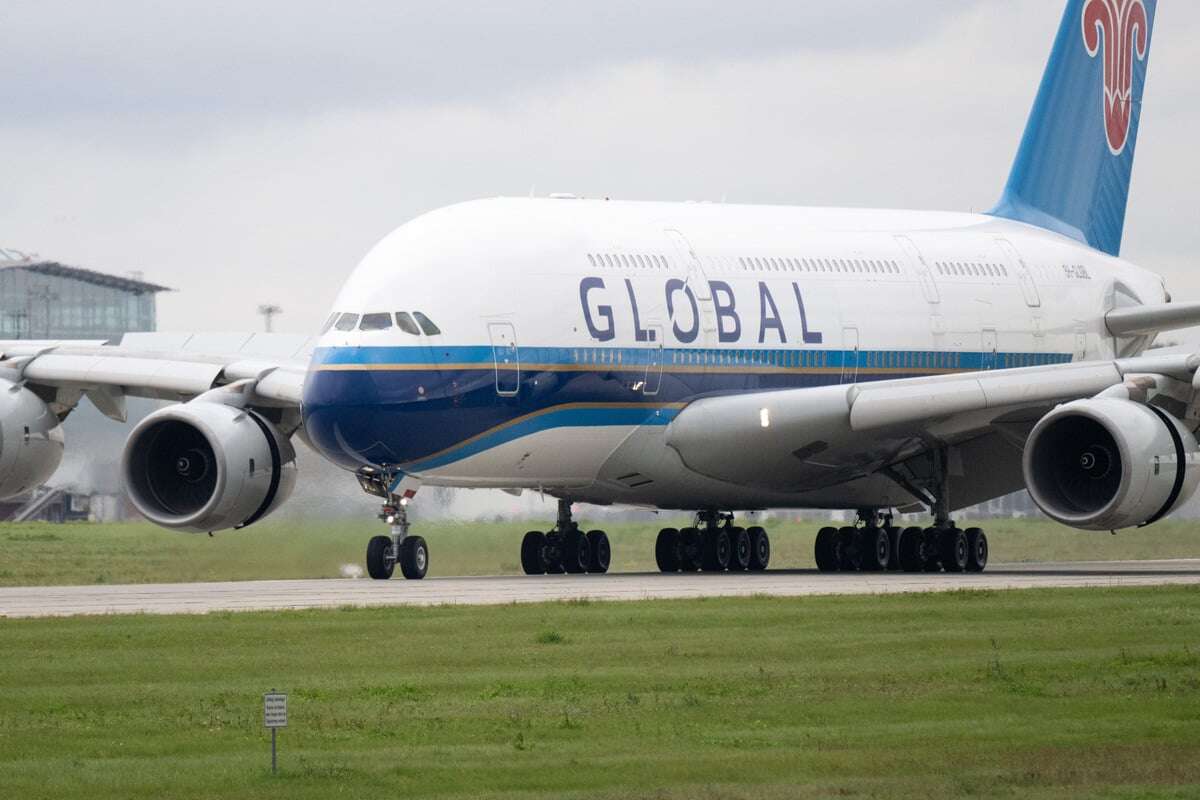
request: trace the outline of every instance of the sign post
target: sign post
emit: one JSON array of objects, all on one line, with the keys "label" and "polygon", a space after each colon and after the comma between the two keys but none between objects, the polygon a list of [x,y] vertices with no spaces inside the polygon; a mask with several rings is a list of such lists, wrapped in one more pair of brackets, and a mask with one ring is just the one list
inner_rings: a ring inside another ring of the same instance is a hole
[{"label": "sign post", "polygon": [[276,740],[277,730],[287,726],[287,695],[273,691],[264,695],[264,726],[271,730],[271,759],[272,773],[275,774],[277,770],[277,757]]}]

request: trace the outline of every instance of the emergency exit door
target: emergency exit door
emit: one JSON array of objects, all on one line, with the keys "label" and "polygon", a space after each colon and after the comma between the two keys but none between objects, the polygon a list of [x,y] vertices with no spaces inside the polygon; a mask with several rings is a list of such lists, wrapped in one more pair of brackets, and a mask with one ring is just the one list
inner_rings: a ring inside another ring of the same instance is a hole
[{"label": "emergency exit door", "polygon": [[520,362],[514,324],[506,322],[493,322],[488,324],[489,337],[492,345],[495,369],[495,383],[497,394],[510,397],[518,394],[520,386]]}]

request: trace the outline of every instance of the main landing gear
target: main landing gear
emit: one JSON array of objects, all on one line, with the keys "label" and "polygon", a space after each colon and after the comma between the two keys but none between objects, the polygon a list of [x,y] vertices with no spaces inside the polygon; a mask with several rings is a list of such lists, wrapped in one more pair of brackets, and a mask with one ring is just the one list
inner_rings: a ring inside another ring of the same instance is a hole
[{"label": "main landing gear", "polygon": [[887,571],[964,573],[985,571],[988,560],[988,542],[985,532],[979,528],[958,529],[950,520],[928,528],[912,527],[900,528],[893,525],[890,515],[880,517],[875,511],[860,512],[860,526],[822,528],[818,534],[815,546],[815,559],[820,572],[876,572]]},{"label": "main landing gear", "polygon": [[570,501],[559,499],[558,504],[558,518],[554,529],[548,532],[529,531],[522,541],[520,554],[522,567],[526,575],[557,574],[607,573],[610,564],[611,548],[607,534],[599,529],[584,533],[572,519]]},{"label": "main landing gear", "polygon": [[745,528],[733,526],[733,514],[711,511],[697,513],[696,523],[691,527],[680,529],[668,528],[660,530],[656,543],[656,562],[661,572],[731,572],[764,571],[769,564],[771,551],[769,535],[762,527]]}]

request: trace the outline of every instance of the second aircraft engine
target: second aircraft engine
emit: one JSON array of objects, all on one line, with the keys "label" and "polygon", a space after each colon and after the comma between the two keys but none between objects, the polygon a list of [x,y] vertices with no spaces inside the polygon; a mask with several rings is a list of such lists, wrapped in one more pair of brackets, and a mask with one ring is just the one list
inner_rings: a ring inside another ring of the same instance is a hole
[{"label": "second aircraft engine", "polygon": [[0,380],[0,500],[22,495],[45,483],[57,469],[63,457],[64,440],[60,421],[43,400],[27,388],[5,380]]},{"label": "second aircraft engine", "polygon": [[278,508],[290,495],[296,479],[295,452],[289,440],[269,421],[256,412],[219,403],[198,400],[185,404],[164,408],[145,418],[130,434],[122,458],[122,473],[129,498],[140,513],[158,525],[186,532],[208,532],[250,525]]},{"label": "second aircraft engine", "polygon": [[1047,515],[1064,524],[1084,530],[1108,531],[1146,524],[1161,519],[1191,497],[1200,482],[1200,469],[1188,465],[1198,448],[1195,436],[1174,417],[1158,408],[1124,399],[1102,397],[1066,403],[1045,416],[1035,427],[1026,443],[1023,464],[1025,481],[1032,498]]}]

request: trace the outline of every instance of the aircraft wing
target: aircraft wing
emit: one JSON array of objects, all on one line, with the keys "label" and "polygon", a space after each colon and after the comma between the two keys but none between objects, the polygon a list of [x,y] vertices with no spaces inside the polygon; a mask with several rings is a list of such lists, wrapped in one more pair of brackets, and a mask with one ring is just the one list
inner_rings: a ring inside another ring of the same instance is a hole
[{"label": "aircraft wing", "polygon": [[0,341],[0,377],[34,388],[62,418],[86,395],[108,417],[125,421],[125,396],[185,401],[222,387],[248,393],[247,404],[255,408],[298,409],[311,346],[310,338],[283,334],[184,334],[144,333],[125,335],[120,344],[112,345],[94,342],[43,341]]},{"label": "aircraft wing", "polygon": [[[1150,397],[1195,428],[1194,382],[1200,362],[1198,354],[1168,354],[805,389],[780,390],[701,399],[685,407],[666,430],[667,442],[690,468],[710,477],[750,486],[782,490],[797,486],[833,485],[879,473],[890,474],[893,468],[942,446],[970,447],[972,441],[989,441],[990,445],[966,460],[988,467],[996,439],[1006,439],[1019,464],[1020,449],[1035,423],[1058,404],[1104,393],[1144,402]],[[992,462],[995,472],[1012,463],[1010,452],[1005,463]],[[969,497],[960,493],[963,506]]]}]

